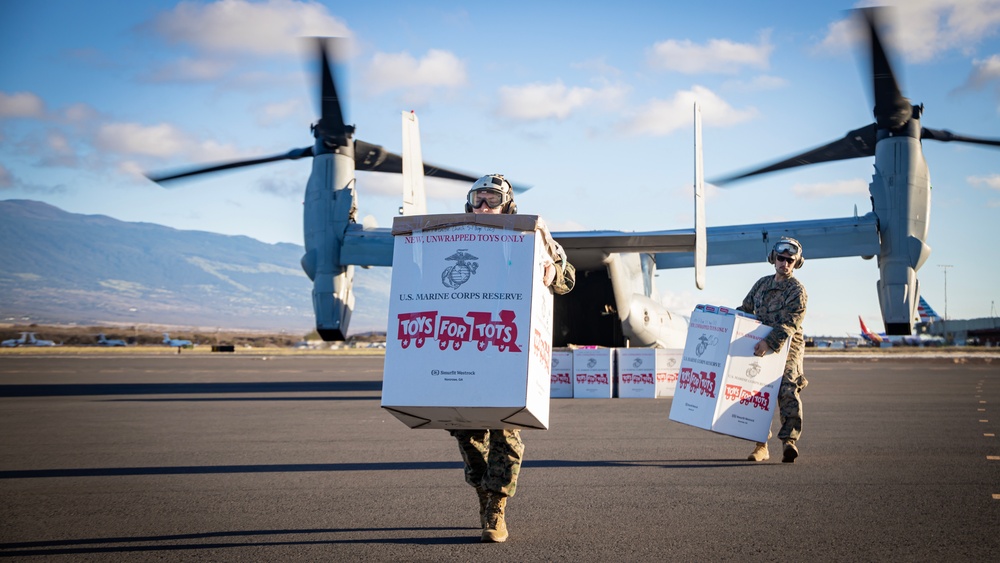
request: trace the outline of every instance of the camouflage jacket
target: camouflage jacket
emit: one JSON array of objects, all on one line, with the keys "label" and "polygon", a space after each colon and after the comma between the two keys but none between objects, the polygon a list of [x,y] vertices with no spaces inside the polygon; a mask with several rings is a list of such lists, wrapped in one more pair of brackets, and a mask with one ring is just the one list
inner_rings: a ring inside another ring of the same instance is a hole
[{"label": "camouflage jacket", "polygon": [[550,287],[555,294],[563,295],[569,293],[575,286],[575,267],[568,260],[565,252],[561,245],[555,241],[543,220],[539,219],[539,229],[542,235],[544,244],[548,253],[554,264],[556,272],[555,277]]},{"label": "camouflage jacket", "polygon": [[755,315],[760,321],[773,329],[764,340],[772,350],[779,350],[787,338],[791,338],[789,351],[785,372],[789,375],[797,375],[802,373],[802,358],[804,351],[804,339],[802,326],[806,312],[807,300],[807,293],[802,283],[794,277],[781,281],[776,281],[774,274],[759,279],[753,286],[738,309]]}]

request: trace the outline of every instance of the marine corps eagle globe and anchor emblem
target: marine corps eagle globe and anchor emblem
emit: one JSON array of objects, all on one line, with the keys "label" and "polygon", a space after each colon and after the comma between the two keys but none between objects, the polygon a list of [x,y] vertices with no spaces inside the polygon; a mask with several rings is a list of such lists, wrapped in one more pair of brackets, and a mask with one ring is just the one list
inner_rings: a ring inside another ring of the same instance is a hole
[{"label": "marine corps eagle globe and anchor emblem", "polygon": [[478,262],[473,262],[479,258],[471,254],[465,249],[459,249],[456,253],[446,258],[446,260],[457,262],[448,267],[441,273],[441,280],[443,285],[451,289],[456,289],[468,281],[478,268]]}]

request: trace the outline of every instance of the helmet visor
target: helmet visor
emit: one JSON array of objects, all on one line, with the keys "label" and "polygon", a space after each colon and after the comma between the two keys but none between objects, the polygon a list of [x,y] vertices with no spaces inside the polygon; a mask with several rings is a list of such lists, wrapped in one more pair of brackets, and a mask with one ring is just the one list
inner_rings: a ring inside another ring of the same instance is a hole
[{"label": "helmet visor", "polygon": [[801,253],[801,248],[793,242],[789,241],[779,241],[774,248],[774,252],[777,254],[782,254],[792,256],[796,256]]},{"label": "helmet visor", "polygon": [[468,192],[468,202],[473,209],[479,208],[484,202],[489,208],[493,209],[499,207],[505,203],[505,199],[504,195],[499,189],[473,189]]}]

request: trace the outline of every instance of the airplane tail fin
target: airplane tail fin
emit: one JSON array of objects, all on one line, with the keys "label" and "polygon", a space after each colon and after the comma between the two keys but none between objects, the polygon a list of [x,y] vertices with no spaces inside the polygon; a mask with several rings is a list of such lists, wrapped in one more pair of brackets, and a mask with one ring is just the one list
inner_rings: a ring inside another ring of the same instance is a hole
[{"label": "airplane tail fin", "polygon": [[881,343],[882,339],[879,335],[870,331],[866,326],[861,316],[859,316],[859,320],[862,336],[865,339],[871,342],[876,343]]},{"label": "airplane tail fin", "polygon": [[694,146],[695,159],[694,188],[695,210],[695,250],[694,254],[695,276],[695,281],[697,289],[704,289],[705,285],[707,258],[707,241],[705,221],[704,181],[701,121],[701,112],[699,104],[694,103]]},{"label": "airplane tail fin", "polygon": [[426,198],[426,193],[424,185],[424,171],[419,133],[419,124],[416,114],[412,112],[402,112],[402,165],[403,195],[400,215],[423,215],[427,213]]},{"label": "airplane tail fin", "polygon": [[921,323],[927,323],[939,321],[942,319],[931,306],[930,306],[922,296],[919,298],[918,311]]}]

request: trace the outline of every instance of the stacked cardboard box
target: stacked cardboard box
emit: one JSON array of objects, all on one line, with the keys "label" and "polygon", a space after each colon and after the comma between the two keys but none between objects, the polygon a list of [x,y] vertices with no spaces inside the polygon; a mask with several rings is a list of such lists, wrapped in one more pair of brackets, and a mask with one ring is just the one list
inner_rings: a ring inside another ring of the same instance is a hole
[{"label": "stacked cardboard box", "polygon": [[551,369],[551,387],[550,396],[553,398],[571,398],[574,396],[573,391],[573,379],[574,375],[573,368],[573,350],[566,348],[558,348],[553,350],[552,354]]},{"label": "stacked cardboard box", "polygon": [[614,348],[597,347],[595,348],[580,348],[573,351],[573,394],[574,398],[613,398],[613,364]]},{"label": "stacked cardboard box", "polygon": [[682,350],[674,350],[647,348],[617,348],[616,353],[616,370],[617,396],[621,398],[653,398],[665,396],[673,396]]}]

